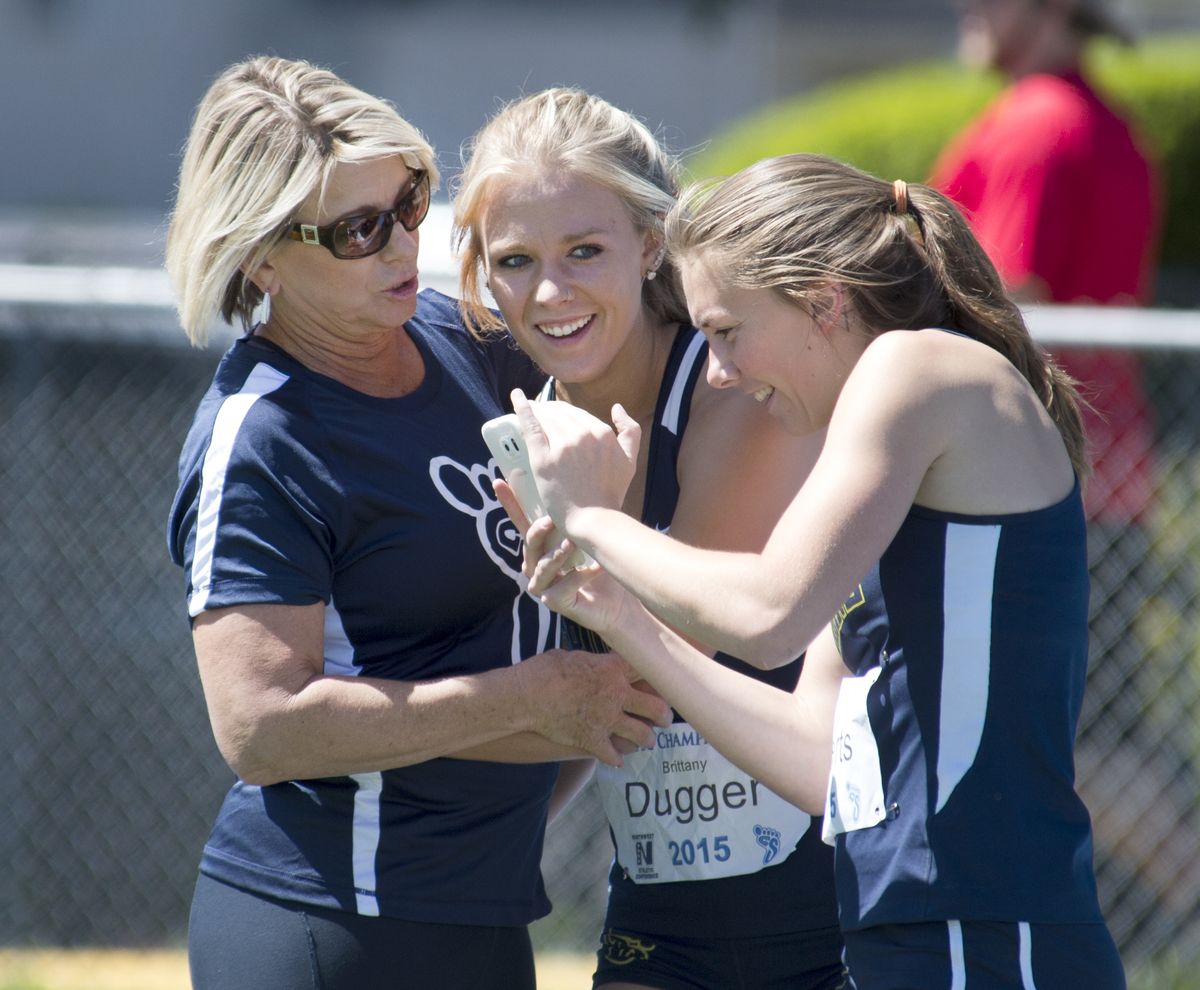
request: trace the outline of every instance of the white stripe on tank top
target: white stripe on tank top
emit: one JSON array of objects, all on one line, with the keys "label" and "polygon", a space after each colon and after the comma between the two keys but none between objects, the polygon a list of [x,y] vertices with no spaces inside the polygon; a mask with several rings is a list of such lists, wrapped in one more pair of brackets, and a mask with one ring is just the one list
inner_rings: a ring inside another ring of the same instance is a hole
[{"label": "white stripe on tank top", "polygon": [[990,632],[995,568],[1001,526],[948,524],[946,530],[943,600],[943,652],[937,768],[937,796],[936,811],[940,811],[974,761],[982,738],[988,700],[991,654]]}]

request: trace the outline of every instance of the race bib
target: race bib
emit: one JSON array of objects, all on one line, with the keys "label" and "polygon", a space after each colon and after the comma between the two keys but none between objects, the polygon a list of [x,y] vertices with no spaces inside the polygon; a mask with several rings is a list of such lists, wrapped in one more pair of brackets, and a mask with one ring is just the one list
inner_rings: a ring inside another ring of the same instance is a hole
[{"label": "race bib", "polygon": [[812,818],[730,763],[685,721],[656,731],[655,746],[624,756],[625,768],[598,767],[596,780],[616,843],[617,861],[636,884],[712,879],[753,873],[786,860],[809,827]]},{"label": "race bib", "polygon": [[838,834],[870,827],[885,819],[885,805],[878,750],[871,728],[867,708],[868,692],[880,675],[881,667],[875,667],[862,676],[843,679],[840,686],[835,711],[831,768],[822,835],[823,841],[832,846]]}]

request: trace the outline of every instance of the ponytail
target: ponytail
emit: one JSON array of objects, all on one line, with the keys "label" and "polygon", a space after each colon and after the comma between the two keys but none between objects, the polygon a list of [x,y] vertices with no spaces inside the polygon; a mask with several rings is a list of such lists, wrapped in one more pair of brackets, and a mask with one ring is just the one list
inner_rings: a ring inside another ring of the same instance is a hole
[{"label": "ponytail", "polygon": [[702,249],[720,262],[733,285],[750,289],[771,288],[795,304],[809,309],[829,284],[841,284],[868,333],[937,327],[956,330],[1000,352],[1019,370],[1040,398],[1059,431],[1075,471],[1082,480],[1088,471],[1080,404],[1072,381],[1031,339],[1018,306],[1006,295],[999,275],[951,201],[927,186],[885,182],[843,163],[810,153],[765,159],[727,179],[688,190],[667,218],[668,249],[677,256]]},{"label": "ponytail", "polygon": [[909,195],[924,235],[924,254],[933,277],[939,284],[947,305],[946,327],[960,331],[1000,352],[1013,364],[1036,392],[1059,431],[1075,471],[1084,480],[1090,471],[1079,398],[1074,380],[1031,338],[1018,305],[1006,294],[997,271],[951,201],[933,189],[923,186],[909,187]]}]

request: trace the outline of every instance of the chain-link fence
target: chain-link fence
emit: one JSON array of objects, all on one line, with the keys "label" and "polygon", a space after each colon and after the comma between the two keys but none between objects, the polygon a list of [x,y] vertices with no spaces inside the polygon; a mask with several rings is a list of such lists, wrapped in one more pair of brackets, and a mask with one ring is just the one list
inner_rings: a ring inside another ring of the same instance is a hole
[{"label": "chain-link fence", "polygon": [[[0,819],[0,945],[160,944],[181,941],[200,848],[231,776],[212,743],[182,603],[183,577],[167,558],[164,529],[179,445],[219,353],[181,347],[169,315],[120,317],[118,334],[110,312],[103,326],[65,326],[52,311],[7,311],[0,320],[0,599],[7,610],[1,638],[5,689],[0,694],[0,775],[6,789]],[[1200,555],[1200,349],[1176,348],[1142,352],[1155,424],[1154,498],[1135,526],[1098,528],[1094,534],[1094,657],[1078,755],[1079,782],[1095,820],[1099,879],[1109,921],[1129,963],[1171,948],[1190,954],[1200,945],[1200,613],[1197,607]],[[600,804],[589,788],[550,830],[544,866],[556,910],[534,930],[542,948],[590,950],[600,929],[610,848]]]}]

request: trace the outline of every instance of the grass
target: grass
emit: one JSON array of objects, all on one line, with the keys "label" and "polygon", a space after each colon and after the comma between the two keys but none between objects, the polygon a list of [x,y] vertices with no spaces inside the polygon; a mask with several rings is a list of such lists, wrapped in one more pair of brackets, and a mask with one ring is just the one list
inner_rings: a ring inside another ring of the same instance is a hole
[{"label": "grass", "polygon": [[[190,985],[185,954],[182,950],[24,950],[0,949],[0,990],[189,990]],[[589,987],[593,964],[593,955],[543,954],[537,957],[538,990],[578,990]]]},{"label": "grass", "polygon": [[[186,956],[182,950],[22,950],[0,949],[0,990],[189,990]],[[1129,990],[1196,990],[1195,962],[1186,962],[1178,953],[1169,952],[1129,973]],[[594,957],[590,954],[543,953],[537,957],[538,990],[582,990],[589,987]]]}]

